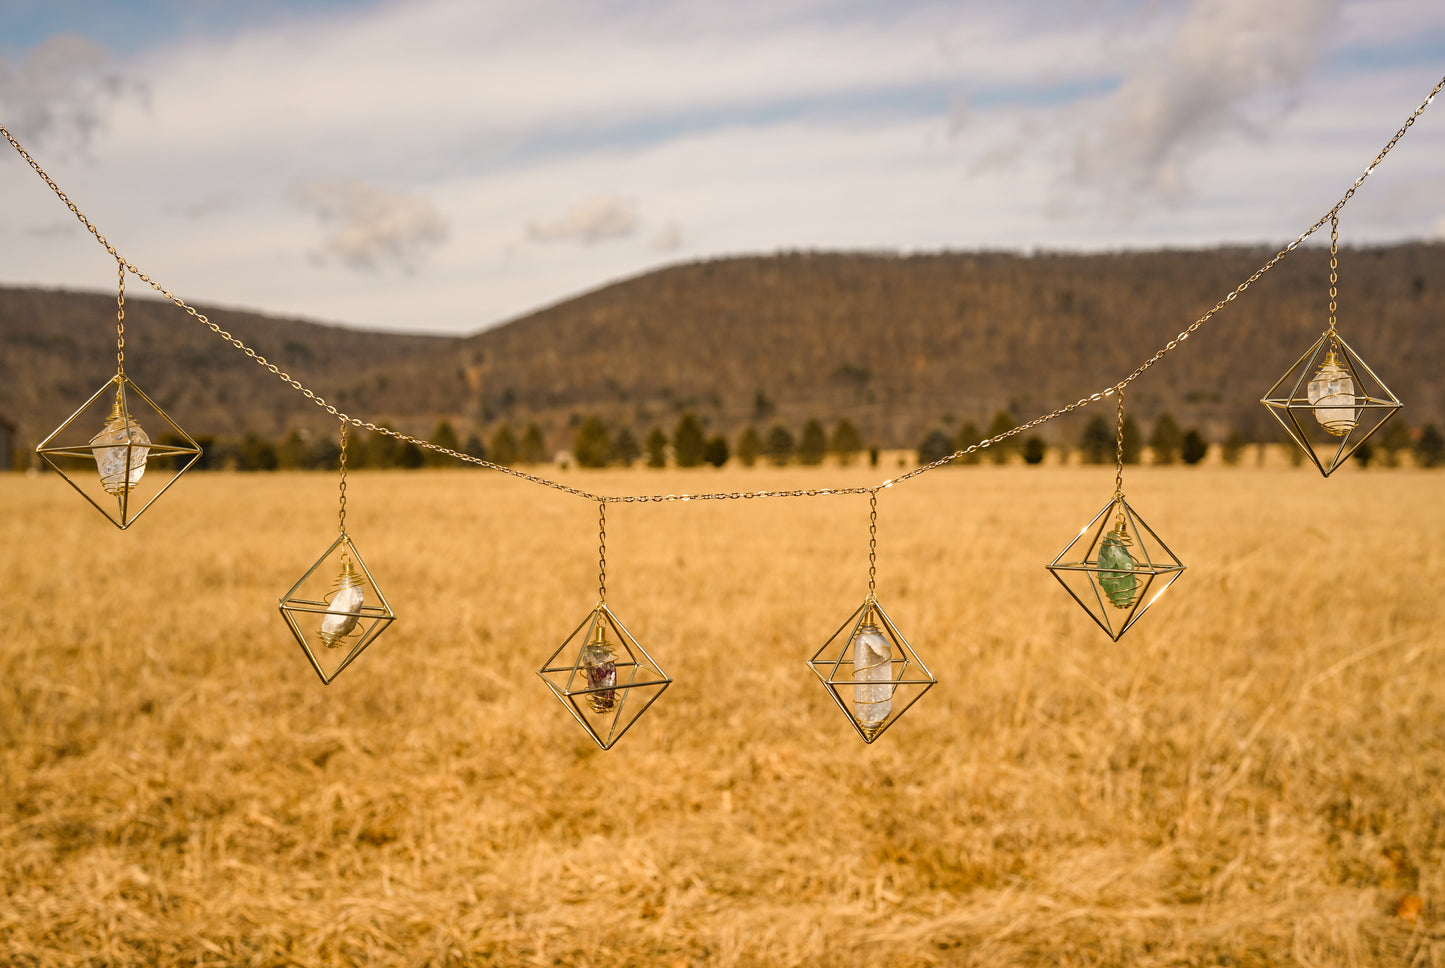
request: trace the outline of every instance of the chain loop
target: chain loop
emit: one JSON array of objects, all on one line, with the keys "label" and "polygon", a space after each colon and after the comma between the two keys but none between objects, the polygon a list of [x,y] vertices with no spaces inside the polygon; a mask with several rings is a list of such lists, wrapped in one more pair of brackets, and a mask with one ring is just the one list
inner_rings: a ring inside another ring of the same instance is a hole
[{"label": "chain loop", "polygon": [[1124,458],[1124,436],[1125,424],[1124,401],[1124,392],[1122,384],[1117,390],[1116,441],[1116,499],[1123,497],[1122,484]]},{"label": "chain loop", "polygon": [[877,494],[876,489],[869,489],[870,507],[869,530],[869,542],[868,599],[872,601],[875,597],[876,581],[876,535],[877,513]]},{"label": "chain loop", "polygon": [[605,603],[605,577],[606,569],[605,546],[606,541],[605,528],[606,500],[598,501],[599,509],[599,568],[598,577],[599,603]]},{"label": "chain loop", "polygon": [[118,259],[117,327],[117,373],[118,377],[124,377],[125,315],[125,283],[126,267],[124,261]]},{"label": "chain loop", "polygon": [[[868,493],[876,502],[876,489],[911,479],[1092,404],[1123,390],[1231,303],[1329,221],[1332,226],[1332,327],[1334,308],[1334,268],[1337,216],[1344,206],[1445,87],[1444,76],[1334,205],[1319,219],[1122,380],[1107,389],[1096,392],[1004,432],[985,439],[879,485],[828,489],[619,496],[601,495],[457,451],[345,413],[155,281],[125,259],[10,132],[0,124],[0,133],[94,238],[118,262],[122,285],[127,270],[169,301],[331,415],[348,424],[415,445],[423,449],[599,503],[627,501],[682,501],[718,499],[818,496]],[[118,364],[123,362],[123,341],[118,349]]]},{"label": "chain loop", "polygon": [[347,496],[347,459],[348,425],[344,420],[341,424],[340,435],[339,469],[340,473],[339,488],[339,532],[344,535],[346,531],[345,527]]},{"label": "chain loop", "polygon": [[1336,325],[1337,299],[1338,237],[1338,214],[1331,215],[1329,294],[1329,308],[1328,331],[1330,335],[1334,336]]}]

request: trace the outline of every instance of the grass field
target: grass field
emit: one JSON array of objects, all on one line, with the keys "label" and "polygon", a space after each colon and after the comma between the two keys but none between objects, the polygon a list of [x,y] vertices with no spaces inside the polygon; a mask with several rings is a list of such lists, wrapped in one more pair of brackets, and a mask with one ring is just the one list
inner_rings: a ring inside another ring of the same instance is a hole
[{"label": "grass field", "polygon": [[[878,598],[940,682],[872,747],[862,744],[804,664],[866,594],[868,500],[861,496],[613,506],[608,513],[608,604],[676,681],[612,752],[600,753],[532,672],[596,602],[596,505],[483,471],[353,474],[348,527],[399,619],[332,687],[321,686],[275,609],[277,600],[335,536],[333,476],[189,474],[128,532],[118,532],[54,477],[0,476],[3,601],[0,653],[0,964],[27,965],[869,965],[1437,965],[1445,963],[1445,505],[1439,473],[1348,469],[1325,482],[1313,469],[1133,468],[1126,475],[1127,496],[1189,570],[1117,645],[1095,627],[1043,568],[1113,494],[1113,468],[983,466],[935,472],[879,495]],[[588,488],[613,493],[867,484],[877,470],[573,472]]]}]

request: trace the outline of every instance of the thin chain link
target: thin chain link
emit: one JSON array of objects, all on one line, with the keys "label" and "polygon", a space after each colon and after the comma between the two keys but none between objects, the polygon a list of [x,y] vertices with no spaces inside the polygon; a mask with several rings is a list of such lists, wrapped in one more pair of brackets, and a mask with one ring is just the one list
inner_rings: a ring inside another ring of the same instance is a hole
[{"label": "thin chain link", "polygon": [[117,327],[117,375],[124,378],[125,314],[125,283],[126,267],[123,261],[118,259]]},{"label": "thin chain link", "polygon": [[1123,388],[1119,387],[1117,395],[1116,433],[1116,498],[1123,496],[1122,484],[1124,460],[1125,415],[1124,408],[1124,395]]},{"label": "thin chain link", "polygon": [[606,537],[606,524],[605,519],[607,502],[603,500],[598,502],[599,508],[599,568],[598,577],[599,603],[605,603],[605,585],[606,563],[605,551]]},{"label": "thin chain link", "polygon": [[876,582],[876,541],[877,519],[877,497],[876,490],[869,490],[870,506],[869,535],[869,547],[868,596],[870,600],[875,598]]},{"label": "thin chain link", "polygon": [[1329,311],[1328,330],[1331,335],[1335,333],[1337,308],[1338,230],[1338,216],[1334,214],[1331,218]]},{"label": "thin chain link", "polygon": [[1122,380],[1109,387],[1015,427],[877,485],[840,488],[716,492],[692,494],[602,495],[460,452],[345,413],[333,405],[122,258],[116,250],[9,131],[0,124],[0,133],[103,247],[121,264],[121,272],[130,271],[161,295],[317,405],[344,422],[453,458],[599,503],[662,502],[822,496],[869,493],[911,479],[1099,401],[1127,387],[1232,302],[1330,220],[1337,219],[1338,213],[1445,87],[1444,76],[1329,211]]},{"label": "thin chain link", "polygon": [[339,470],[340,474],[339,487],[339,530],[342,535],[346,533],[345,522],[346,518],[347,490],[347,458],[348,424],[343,421],[340,428],[339,459]]}]

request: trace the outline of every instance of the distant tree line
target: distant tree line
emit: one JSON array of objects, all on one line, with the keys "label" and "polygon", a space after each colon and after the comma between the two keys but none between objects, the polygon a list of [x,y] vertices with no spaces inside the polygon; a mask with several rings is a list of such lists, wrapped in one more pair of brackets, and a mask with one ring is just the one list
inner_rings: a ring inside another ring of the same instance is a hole
[{"label": "distant tree line", "polygon": [[[1182,428],[1171,414],[1160,414],[1147,440],[1143,438],[1137,423],[1126,414],[1120,435],[1117,423],[1101,414],[1092,418],[1081,433],[1077,449],[1084,464],[1110,464],[1122,457],[1123,464],[1138,464],[1147,445],[1152,465],[1199,464],[1208,454],[1211,444],[1197,427]],[[1396,418],[1357,448],[1352,458],[1365,467],[1377,460],[1385,466],[1398,467],[1404,454],[1412,455],[1416,466],[1431,468],[1445,465],[1445,437],[1434,423],[1417,429]],[[940,427],[931,431],[918,446],[918,463],[929,464],[1015,429],[1017,425],[1008,411],[998,412],[984,435],[972,422],[966,422],[952,435]],[[985,453],[993,463],[1005,464],[1019,457],[1027,464],[1041,464],[1049,450],[1042,437],[1015,435],[959,457],[953,464],[977,464]],[[1237,428],[1219,442],[1221,460],[1231,466],[1238,464],[1249,442]],[[1291,445],[1289,458],[1298,465],[1305,455]]]},{"label": "distant tree line", "polygon": [[[596,414],[575,417],[569,459],[584,468],[647,466],[651,468],[721,466],[733,461],[748,468],[759,464],[817,466],[830,459],[844,466],[865,457],[873,466],[879,462],[879,447],[866,445],[857,427],[845,418],[827,426],[817,418],[807,420],[797,432],[779,420],[764,427],[750,423],[729,439],[725,434],[708,432],[704,421],[689,410],[668,430],[654,424],[640,439],[631,426],[613,426]],[[309,434],[294,429],[277,442],[252,433],[239,438],[197,437],[203,453],[195,468],[252,471],[336,468],[339,456],[338,436]],[[505,423],[493,428],[485,443],[477,432],[461,439],[449,421],[439,421],[428,441],[440,447],[503,465],[535,465],[569,457],[549,452],[545,432],[534,422],[519,431]],[[1213,445],[1197,427],[1183,428],[1166,412],[1156,419],[1146,439],[1133,417],[1125,416],[1121,456],[1126,464],[1140,464],[1146,449],[1150,463],[1195,465],[1204,460]],[[1418,467],[1445,467],[1445,436],[1436,424],[1413,428],[1397,417],[1357,449],[1353,459],[1362,465],[1398,466],[1408,458]],[[453,458],[385,434],[355,429],[348,436],[348,467],[355,469],[415,468],[457,466]],[[983,432],[974,422],[963,421],[952,433],[940,426],[930,431],[916,448],[919,465],[932,463],[1015,429],[1017,423],[1008,411],[999,411]],[[951,466],[1022,461],[1030,466],[1043,463],[1051,448],[1038,434],[1018,434],[962,455]],[[1118,447],[1115,421],[1100,413],[1087,422],[1073,448],[1085,464],[1112,464]],[[1236,466],[1251,442],[1235,429],[1217,443],[1223,463]],[[1291,446],[1290,458],[1298,464],[1304,456]],[[157,443],[180,443],[162,436]]]}]

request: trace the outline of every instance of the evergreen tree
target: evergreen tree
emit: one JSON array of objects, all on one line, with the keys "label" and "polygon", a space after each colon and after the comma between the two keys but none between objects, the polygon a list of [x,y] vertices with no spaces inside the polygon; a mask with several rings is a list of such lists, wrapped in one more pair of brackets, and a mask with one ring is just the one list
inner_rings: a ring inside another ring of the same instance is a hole
[{"label": "evergreen tree", "polygon": [[727,461],[729,457],[729,448],[725,437],[719,434],[708,439],[704,445],[703,456],[704,462],[716,467],[722,467]]},{"label": "evergreen tree", "polygon": [[[1011,437],[1005,440],[992,444],[988,449],[992,461],[996,464],[1004,464],[1009,461],[1017,448],[1016,437]],[[989,428],[988,436],[992,438],[1014,429],[1017,425],[1012,415],[1005,410],[1001,410],[995,416]]]},{"label": "evergreen tree", "polygon": [[1080,443],[1083,462],[1090,464],[1101,464],[1114,462],[1115,454],[1115,445],[1114,426],[1101,414],[1093,417],[1085,427]]},{"label": "evergreen tree", "polygon": [[1022,443],[1022,455],[1026,464],[1033,465],[1041,464],[1045,458],[1047,449],[1043,439],[1035,435],[1031,435]]},{"label": "evergreen tree", "polygon": [[281,469],[304,469],[310,466],[310,449],[298,429],[292,429],[282,441],[276,450],[278,465]]},{"label": "evergreen tree", "polygon": [[918,461],[920,465],[930,464],[951,454],[954,450],[950,436],[941,428],[935,428],[928,433],[918,448]]},{"label": "evergreen tree", "polygon": [[1207,456],[1209,445],[1200,432],[1195,428],[1191,428],[1183,434],[1180,449],[1180,457],[1187,465],[1195,465],[1199,463]]},{"label": "evergreen tree", "polygon": [[773,426],[768,435],[765,448],[766,455],[770,463],[779,466],[786,465],[792,457],[794,446],[794,439],[792,435],[783,424],[779,423]]},{"label": "evergreen tree", "polygon": [[629,468],[641,455],[642,449],[629,427],[624,426],[618,433],[613,445],[613,450],[616,460],[624,466]]},{"label": "evergreen tree", "polygon": [[816,419],[809,419],[805,424],[796,452],[799,462],[805,465],[814,466],[821,464],[827,452],[827,445],[826,436],[821,422]]},{"label": "evergreen tree", "polygon": [[463,447],[463,452],[469,456],[481,459],[486,459],[487,455],[486,449],[476,433],[472,433],[468,437]]},{"label": "evergreen tree", "polygon": [[256,471],[271,471],[277,469],[278,461],[276,449],[272,443],[254,433],[247,433],[242,441],[239,454],[238,469]]},{"label": "evergreen tree", "polygon": [[736,453],[740,463],[747,467],[754,466],[761,452],[761,441],[755,428],[749,424],[739,436],[736,449]]},{"label": "evergreen tree", "polygon": [[704,461],[705,436],[701,423],[695,414],[688,410],[680,419],[674,431],[672,440],[674,460],[678,467],[696,467]]},{"label": "evergreen tree", "polygon": [[[978,444],[983,437],[976,424],[970,421],[962,424],[953,439],[953,451],[965,451],[971,446]],[[959,458],[956,464],[979,464],[983,456],[980,451],[976,450]]]},{"label": "evergreen tree", "polygon": [[426,465],[426,453],[412,441],[402,441],[396,450],[395,465],[405,469],[416,469]]},{"label": "evergreen tree", "polygon": [[841,464],[846,466],[853,460],[862,449],[862,441],[859,432],[851,422],[844,418],[839,420],[834,429],[829,448]]},{"label": "evergreen tree", "polygon": [[522,463],[529,464],[538,464],[546,460],[546,444],[540,427],[535,423],[529,423],[519,446],[519,458]]},{"label": "evergreen tree", "polygon": [[1367,468],[1374,456],[1375,450],[1369,439],[1360,442],[1360,443],[1350,457],[1359,463],[1362,468]]},{"label": "evergreen tree", "polygon": [[1445,460],[1445,439],[1436,425],[1432,423],[1425,426],[1415,444],[1415,455],[1418,466],[1429,468],[1440,466]]},{"label": "evergreen tree", "polygon": [[308,466],[317,469],[333,469],[339,466],[340,447],[338,439],[330,434],[322,434],[315,438],[308,449]]},{"label": "evergreen tree", "polygon": [[1221,447],[1221,456],[1225,464],[1229,466],[1236,466],[1239,462],[1246,446],[1246,442],[1242,433],[1237,429],[1232,429]]},{"label": "evergreen tree", "polygon": [[516,437],[508,424],[504,423],[492,435],[489,447],[492,462],[506,466],[511,466],[519,462],[519,447]]},{"label": "evergreen tree", "polygon": [[1182,433],[1180,427],[1171,415],[1166,412],[1158,417],[1148,443],[1153,455],[1153,463],[1161,465],[1173,464],[1179,457],[1179,453],[1182,442]]},{"label": "evergreen tree", "polygon": [[667,464],[667,437],[659,427],[653,427],[645,441],[645,448],[647,455],[647,466],[651,468],[664,468]]},{"label": "evergreen tree", "polygon": [[[449,421],[443,419],[438,424],[428,442],[450,450],[459,450],[460,442],[456,433]],[[435,451],[427,450],[425,456],[428,466],[451,466],[455,459]]]},{"label": "evergreen tree", "polygon": [[587,468],[598,468],[605,467],[613,457],[613,442],[601,418],[595,415],[589,415],[581,423],[574,442],[573,453],[578,465]]},{"label": "evergreen tree", "polygon": [[1398,466],[1400,452],[1408,450],[1411,445],[1411,435],[1409,425],[1397,417],[1388,421],[1382,430],[1377,436],[1379,440],[1379,448],[1386,466],[1393,467]]}]

